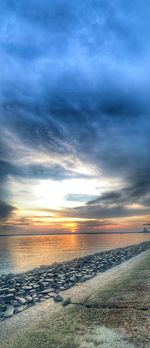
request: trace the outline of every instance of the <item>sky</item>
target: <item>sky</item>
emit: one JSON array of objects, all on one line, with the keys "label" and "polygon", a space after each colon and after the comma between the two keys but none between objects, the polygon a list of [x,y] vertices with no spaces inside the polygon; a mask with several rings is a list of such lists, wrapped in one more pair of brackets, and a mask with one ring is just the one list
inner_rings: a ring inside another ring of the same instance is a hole
[{"label": "sky", "polygon": [[141,231],[143,224],[150,224],[150,72],[150,2],[138,0],[115,0],[111,1],[101,0],[21,0],[1,0],[0,5],[0,233],[68,233],[111,231]]}]

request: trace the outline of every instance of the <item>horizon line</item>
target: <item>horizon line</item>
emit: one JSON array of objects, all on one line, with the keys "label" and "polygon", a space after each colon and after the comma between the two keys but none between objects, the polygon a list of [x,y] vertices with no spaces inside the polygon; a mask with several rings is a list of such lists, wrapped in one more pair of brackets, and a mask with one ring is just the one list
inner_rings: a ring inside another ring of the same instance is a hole
[{"label": "horizon line", "polygon": [[54,236],[61,235],[91,235],[108,234],[139,234],[144,234],[148,235],[145,232],[141,231],[130,231],[124,232],[126,231],[121,231],[119,232],[76,232],[78,233],[70,232],[66,233],[62,232],[54,233],[32,233],[26,234],[28,233],[18,234],[0,234],[0,237],[5,237],[22,236],[51,236],[56,235]]}]

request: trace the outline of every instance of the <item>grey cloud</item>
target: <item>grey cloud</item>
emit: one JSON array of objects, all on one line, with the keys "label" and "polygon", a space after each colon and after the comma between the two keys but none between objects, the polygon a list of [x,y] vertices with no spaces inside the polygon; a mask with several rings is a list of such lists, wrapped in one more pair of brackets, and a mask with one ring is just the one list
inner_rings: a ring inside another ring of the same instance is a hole
[{"label": "grey cloud", "polygon": [[0,219],[6,219],[10,217],[8,216],[11,216],[15,211],[16,209],[17,208],[9,204],[4,202],[5,201],[0,201]]},{"label": "grey cloud", "polygon": [[149,208],[134,209],[130,208],[130,209],[123,206],[107,207],[102,206],[98,205],[100,206],[84,206],[86,207],[81,206],[76,208],[69,209],[62,211],[62,215],[65,217],[79,218],[92,219],[103,219],[120,218],[136,216],[149,215]]},{"label": "grey cloud", "polygon": [[119,192],[109,192],[102,195],[101,196],[96,198],[96,199],[91,200],[86,204],[91,205],[99,205],[100,203],[105,204],[110,204],[114,203],[116,204],[118,202],[122,202],[122,195],[121,191],[117,191]]},{"label": "grey cloud", "polygon": [[[85,206],[82,206],[74,208],[67,209],[62,212],[65,216],[85,218],[103,219],[108,218],[126,217],[140,215],[149,215],[150,211],[150,206],[149,202],[150,196],[150,186],[149,177],[146,175],[140,175],[140,174],[135,177],[130,178],[127,182],[131,185],[119,190],[110,191],[105,193],[94,199],[88,201]],[[142,208],[132,208],[132,204],[140,204]]]},{"label": "grey cloud", "polygon": [[[130,216],[138,214],[150,214],[150,186],[149,177],[146,175],[140,175],[140,174],[135,177],[129,180],[130,186],[128,186],[119,190],[113,191],[108,192],[101,195],[97,198],[88,202],[87,203],[87,212],[91,208],[93,213],[97,216],[97,212],[105,215],[111,216],[111,214],[115,216],[126,216]],[[143,205],[143,208],[137,209],[128,208],[128,206],[133,204],[139,204]]]},{"label": "grey cloud", "polygon": [[50,164],[48,165],[44,164],[38,165],[40,164],[34,164],[26,165],[28,164],[16,165],[9,163],[11,162],[4,161],[0,161],[0,176],[2,180],[7,179],[8,176],[20,177],[28,179],[47,179],[60,180],[76,178],[84,178],[91,177],[90,175],[82,174],[76,172],[72,170],[66,169],[62,166],[60,165]]}]

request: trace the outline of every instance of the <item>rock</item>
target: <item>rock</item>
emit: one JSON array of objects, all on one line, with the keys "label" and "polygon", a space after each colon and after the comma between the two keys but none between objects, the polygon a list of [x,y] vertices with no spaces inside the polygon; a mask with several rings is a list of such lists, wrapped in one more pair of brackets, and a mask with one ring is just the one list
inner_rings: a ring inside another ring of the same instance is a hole
[{"label": "rock", "polygon": [[48,293],[50,297],[54,298],[57,294],[57,293],[53,291],[54,292],[50,292]]},{"label": "rock", "polygon": [[22,312],[23,310],[27,309],[27,305],[23,305],[17,308],[16,309],[16,313]]},{"label": "rock", "polygon": [[27,300],[23,297],[15,297],[15,298],[19,303],[23,305],[27,303]]},{"label": "rock", "polygon": [[54,289],[52,288],[48,288],[43,290],[39,293],[43,294],[47,294],[51,292],[54,292]]},{"label": "rock", "polygon": [[87,276],[83,276],[79,281],[80,282],[85,282],[85,281],[90,279],[92,277]]},{"label": "rock", "polygon": [[60,286],[59,289],[61,291],[63,291],[67,289],[67,287],[65,286]]},{"label": "rock", "polygon": [[49,282],[41,282],[41,286],[44,288],[47,288],[49,286]]},{"label": "rock", "polygon": [[33,298],[37,297],[37,294],[36,293],[32,295],[32,299]]},{"label": "rock", "polygon": [[14,299],[14,294],[8,294],[6,295],[2,295],[0,298],[1,301],[7,303],[8,303],[12,300]]},{"label": "rock", "polygon": [[4,314],[0,309],[0,319],[3,318]]},{"label": "rock", "polygon": [[9,288],[0,288],[0,295],[3,294],[9,290]]},{"label": "rock", "polygon": [[36,294],[36,289],[33,289],[28,292],[32,295],[35,294]]},{"label": "rock", "polygon": [[8,306],[6,311],[4,312],[4,316],[5,318],[9,318],[9,317],[13,316],[14,311],[14,307],[12,306]]},{"label": "rock", "polygon": [[32,298],[30,295],[28,295],[25,297],[26,299],[29,303],[32,302],[33,299]]},{"label": "rock", "polygon": [[7,278],[11,278],[15,277],[15,274],[11,273],[9,273],[8,275],[7,273]]},{"label": "rock", "polygon": [[12,300],[11,302],[11,306],[12,304],[15,308],[16,307],[20,305],[18,301],[16,300]]},{"label": "rock", "polygon": [[70,276],[70,281],[72,282],[76,282],[77,278],[76,280],[76,276],[72,276],[71,278]]},{"label": "rock", "polygon": [[48,282],[49,283],[53,281],[53,278],[45,278],[45,282]]},{"label": "rock", "polygon": [[23,286],[22,289],[26,291],[32,290],[32,286]]},{"label": "rock", "polygon": [[16,291],[16,289],[15,288],[11,288],[8,290],[8,294],[11,293],[15,293]]},{"label": "rock", "polygon": [[33,289],[39,289],[40,287],[40,285],[36,284],[34,284],[33,287]]},{"label": "rock", "polygon": [[61,295],[57,294],[56,295],[54,298],[55,303],[56,302],[60,302],[63,301],[63,297]]},{"label": "rock", "polygon": [[7,308],[7,304],[0,304],[0,311],[5,311]]},{"label": "rock", "polygon": [[69,298],[67,298],[62,301],[62,305],[65,306],[69,305],[70,303],[71,305],[71,298],[67,297]]},{"label": "rock", "polygon": [[39,298],[38,297],[34,297],[33,299],[33,303],[35,303],[39,302]]},{"label": "rock", "polygon": [[26,293],[26,291],[22,289],[21,288],[18,292],[17,290],[17,295],[22,296],[24,296]]},{"label": "rock", "polygon": [[53,278],[54,276],[54,274],[53,273],[49,273],[46,275],[50,278]]}]

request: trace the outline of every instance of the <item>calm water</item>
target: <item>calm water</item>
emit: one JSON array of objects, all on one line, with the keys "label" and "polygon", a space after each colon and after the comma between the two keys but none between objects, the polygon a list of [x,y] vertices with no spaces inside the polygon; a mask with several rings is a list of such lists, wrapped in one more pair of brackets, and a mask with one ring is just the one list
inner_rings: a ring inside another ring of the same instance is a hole
[{"label": "calm water", "polygon": [[126,246],[127,245],[136,244],[146,240],[150,240],[150,235],[138,234],[112,234],[114,235],[106,234],[101,235],[67,235],[35,236],[18,236],[0,237],[0,273],[18,272],[29,270],[42,265],[50,264],[54,262],[59,262],[88,254],[91,254],[103,250]]}]

